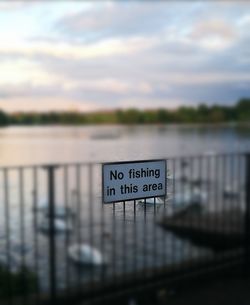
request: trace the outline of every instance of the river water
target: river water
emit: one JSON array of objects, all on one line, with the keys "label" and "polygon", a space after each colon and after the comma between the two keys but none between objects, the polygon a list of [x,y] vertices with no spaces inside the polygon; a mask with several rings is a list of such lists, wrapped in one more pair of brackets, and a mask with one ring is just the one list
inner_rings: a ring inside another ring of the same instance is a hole
[{"label": "river water", "polygon": [[0,129],[0,165],[4,165],[42,163],[88,161],[107,161],[126,160],[154,158],[180,155],[197,154],[218,151],[226,152],[237,150],[245,150],[250,148],[250,128],[239,128],[231,126],[222,127],[196,126],[181,126],[171,125],[169,126],[101,126],[67,127],[10,127]]}]

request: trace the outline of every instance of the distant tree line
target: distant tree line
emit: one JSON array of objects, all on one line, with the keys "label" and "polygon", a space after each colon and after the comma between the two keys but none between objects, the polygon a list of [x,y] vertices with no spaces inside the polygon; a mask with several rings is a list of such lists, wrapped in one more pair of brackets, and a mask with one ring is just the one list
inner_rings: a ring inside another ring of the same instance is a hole
[{"label": "distant tree line", "polygon": [[154,124],[183,123],[211,123],[234,122],[250,122],[250,98],[242,98],[233,106],[226,106],[216,105],[208,106],[205,104],[201,104],[196,107],[186,106],[182,106],[174,110],[169,110],[164,108],[152,110],[141,110],[135,109],[117,110],[106,112],[102,111],[89,113],[69,112],[24,113],[24,112],[8,114],[0,110],[0,126],[15,125],[44,125],[53,124],[72,125],[95,124]]}]

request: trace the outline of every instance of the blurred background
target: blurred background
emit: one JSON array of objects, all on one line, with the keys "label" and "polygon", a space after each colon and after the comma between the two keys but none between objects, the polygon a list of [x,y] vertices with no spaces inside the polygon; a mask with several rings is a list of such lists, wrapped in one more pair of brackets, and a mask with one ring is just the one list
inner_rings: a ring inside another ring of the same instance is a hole
[{"label": "blurred background", "polygon": [[250,94],[249,27],[249,3],[228,1],[202,3],[198,1],[193,2],[107,1],[93,3],[86,1],[40,2],[0,1],[0,69],[0,126],[0,161],[2,165],[47,162],[124,160],[178,155],[183,152],[196,154],[219,151],[245,150],[249,148]]}]

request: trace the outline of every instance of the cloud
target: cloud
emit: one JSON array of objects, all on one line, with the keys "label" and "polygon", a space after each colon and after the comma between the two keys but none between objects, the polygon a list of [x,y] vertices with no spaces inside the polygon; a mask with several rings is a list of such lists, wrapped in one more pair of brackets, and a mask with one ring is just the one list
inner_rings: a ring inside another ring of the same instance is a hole
[{"label": "cloud", "polygon": [[11,44],[0,44],[0,55],[8,57],[13,56],[25,57],[29,58],[47,56],[65,59],[75,60],[84,59],[90,59],[94,58],[112,56],[121,55],[125,55],[138,52],[151,47],[155,44],[154,40],[146,39],[142,37],[133,37],[125,40],[115,39],[110,39],[97,42],[92,44],[84,45],[78,45],[78,46],[63,42],[50,43],[48,42],[32,42],[15,45]]},{"label": "cloud", "polygon": [[27,6],[31,6],[33,4],[29,3],[20,1],[3,1],[1,2],[0,3],[0,12],[3,11],[13,11],[26,8]]},{"label": "cloud", "polygon": [[[12,27],[13,35],[8,40],[0,39],[0,87],[2,106],[13,109],[30,108],[44,109],[59,106],[62,99],[62,110],[73,105],[78,109],[111,108],[130,106],[139,107],[174,107],[182,103],[194,104],[200,101],[230,103],[242,96],[250,95],[249,88],[250,78],[248,10],[250,5],[242,4],[207,3],[129,2],[112,2],[97,2],[87,7],[79,6],[59,6],[41,3],[33,7],[29,6],[29,14],[33,16],[23,28],[19,23],[25,18],[16,19],[16,24],[19,29],[18,35]],[[45,18],[45,11],[49,11],[49,18]],[[2,17],[0,27],[6,25]],[[24,31],[29,26],[31,32]],[[7,25],[12,24],[10,17]],[[43,24],[38,30],[37,24]],[[34,27],[30,26],[35,19]]]},{"label": "cloud", "polygon": [[18,111],[29,112],[57,111],[93,111],[99,109],[98,105],[96,105],[91,101],[87,101],[83,100],[80,102],[73,99],[68,99],[60,97],[61,98],[49,97],[46,98],[42,97],[35,97],[37,98],[31,97],[27,98],[19,97],[15,97],[8,101],[0,99],[0,108],[7,112],[14,112]]},{"label": "cloud", "polygon": [[34,85],[38,84],[41,85],[51,85],[56,82],[58,82],[59,77],[50,74],[37,63],[29,60],[25,58],[21,60],[19,56],[18,58],[12,58],[12,60],[8,59],[1,62],[0,63],[1,74],[0,75],[0,85],[16,85],[30,83]]},{"label": "cloud", "polygon": [[[67,14],[56,22],[55,26],[55,30],[58,34],[63,36],[71,41],[93,41],[106,38],[120,38],[130,36],[140,36],[145,34],[146,31],[149,34],[162,29],[166,23],[166,18],[173,18],[171,13],[172,9],[168,11],[165,4],[160,2],[153,3],[149,2],[139,3],[141,2],[130,2],[122,1],[118,3],[114,2],[104,2],[92,7],[92,11],[91,12],[83,10],[74,14]],[[173,8],[173,5],[169,3],[169,7]],[[177,9],[180,5],[174,5]]]},{"label": "cloud", "polygon": [[209,19],[211,20],[202,21],[196,24],[195,25],[188,36],[192,40],[196,43],[200,44],[203,47],[212,50],[222,50],[228,47],[234,43],[237,38],[236,32],[230,23],[225,22],[221,19]]},{"label": "cloud", "polygon": [[135,97],[131,97],[129,98],[120,100],[118,104],[118,107],[124,109],[130,108],[145,109],[165,108],[166,106],[171,109],[177,108],[177,107],[186,103],[185,99],[183,98],[181,99],[168,97],[148,98]]},{"label": "cloud", "polygon": [[84,90],[93,91],[97,90],[103,92],[108,92],[114,94],[131,94],[137,92],[135,93],[147,94],[153,91],[152,90],[151,85],[147,83],[142,81],[137,83],[132,83],[128,81],[123,81],[115,79],[110,78],[105,78],[103,79],[88,80],[78,81],[67,81],[65,84],[64,88],[67,90]]}]

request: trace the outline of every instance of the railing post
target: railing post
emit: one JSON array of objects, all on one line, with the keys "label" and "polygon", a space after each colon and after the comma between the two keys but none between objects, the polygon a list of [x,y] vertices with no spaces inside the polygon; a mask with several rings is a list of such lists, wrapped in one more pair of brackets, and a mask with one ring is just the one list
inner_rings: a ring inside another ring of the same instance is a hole
[{"label": "railing post", "polygon": [[50,297],[50,301],[51,305],[56,305],[56,254],[55,231],[54,221],[55,219],[55,169],[58,167],[54,165],[49,165],[45,167],[45,170],[47,170],[48,178],[48,210],[49,232],[49,280],[50,288],[49,286]]},{"label": "railing post", "polygon": [[246,268],[245,268],[247,276],[249,276],[250,272],[250,153],[248,153],[245,155],[246,159],[246,168],[245,187],[245,260]]}]

